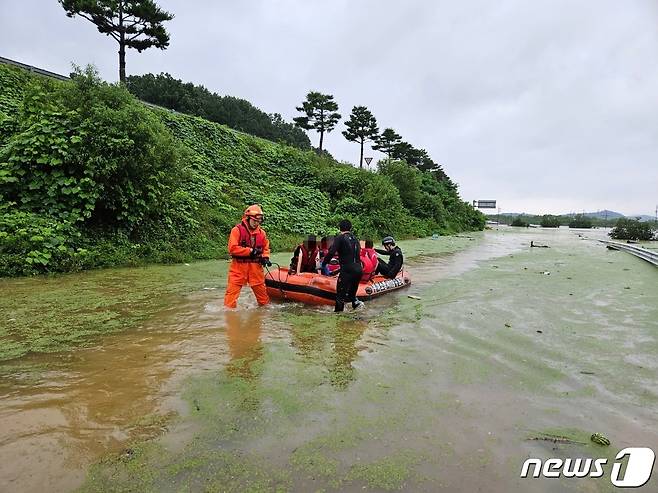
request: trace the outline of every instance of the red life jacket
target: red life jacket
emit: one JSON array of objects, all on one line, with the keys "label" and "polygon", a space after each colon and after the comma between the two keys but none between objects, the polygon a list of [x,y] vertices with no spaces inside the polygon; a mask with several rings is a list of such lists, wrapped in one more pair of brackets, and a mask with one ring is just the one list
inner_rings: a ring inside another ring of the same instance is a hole
[{"label": "red life jacket", "polygon": [[[259,227],[253,234],[244,222],[244,221],[236,225],[240,233],[239,245],[243,247],[258,248],[265,249],[265,241],[266,237],[264,232]],[[258,261],[257,259],[255,260],[248,256],[231,256],[234,258],[238,259]]]},{"label": "red life jacket", "polygon": [[308,248],[303,242],[300,246],[301,266],[300,272],[316,272],[316,260],[319,250],[317,246],[310,250]]},{"label": "red life jacket", "polygon": [[378,265],[378,259],[376,253],[373,249],[366,248],[362,248],[360,254],[360,258],[363,268],[363,272],[361,280],[366,281],[370,280],[376,269]]}]

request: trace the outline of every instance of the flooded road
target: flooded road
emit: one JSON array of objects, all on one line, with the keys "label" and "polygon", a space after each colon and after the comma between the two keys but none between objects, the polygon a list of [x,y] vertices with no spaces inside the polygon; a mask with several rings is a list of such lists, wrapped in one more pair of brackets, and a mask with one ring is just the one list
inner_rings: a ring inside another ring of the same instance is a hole
[{"label": "flooded road", "polygon": [[[579,237],[571,230],[502,230],[402,243],[413,285],[407,290],[373,301],[361,313],[335,316],[330,308],[283,304],[257,310],[252,294],[243,293],[238,311],[224,311],[222,304],[227,262],[100,271],[46,279],[7,280],[0,283],[0,317],[8,326],[0,331],[5,362],[0,364],[0,491],[244,491],[388,490],[431,491],[613,491],[608,474],[600,479],[521,479],[518,474],[526,457],[604,457],[612,459],[622,447],[658,445],[658,270],[640,260]],[[605,449],[588,441],[594,431],[608,436],[613,444]],[[657,474],[641,491],[658,491]],[[528,248],[531,240],[551,248]],[[274,259],[285,264],[285,254]]]}]

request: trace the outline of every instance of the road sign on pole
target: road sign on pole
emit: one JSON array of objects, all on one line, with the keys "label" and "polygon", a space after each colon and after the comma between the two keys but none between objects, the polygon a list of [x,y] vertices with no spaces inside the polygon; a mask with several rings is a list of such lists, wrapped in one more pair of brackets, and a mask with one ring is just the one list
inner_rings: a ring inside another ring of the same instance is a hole
[{"label": "road sign on pole", "polygon": [[369,166],[373,159],[372,157],[365,157],[364,159],[367,165]]},{"label": "road sign on pole", "polygon": [[477,208],[490,208],[495,209],[496,207],[496,200],[480,200],[478,201],[477,202]]}]

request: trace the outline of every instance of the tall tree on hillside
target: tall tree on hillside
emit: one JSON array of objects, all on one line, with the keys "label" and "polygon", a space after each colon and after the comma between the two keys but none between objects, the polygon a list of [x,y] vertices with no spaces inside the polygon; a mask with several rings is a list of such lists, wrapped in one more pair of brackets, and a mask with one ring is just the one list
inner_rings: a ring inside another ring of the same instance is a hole
[{"label": "tall tree on hillside", "polygon": [[408,158],[414,153],[415,149],[412,145],[405,141],[401,141],[393,146],[391,154],[391,158],[398,160],[403,160],[410,164]]},{"label": "tall tree on hillside", "polygon": [[435,162],[429,155],[425,149],[417,149],[410,144],[404,141],[395,145],[391,157],[398,160],[403,160],[408,164],[422,171],[428,172],[438,181],[443,181],[456,190],[456,186],[444,171],[441,165]]},{"label": "tall tree on hillside", "polygon": [[417,168],[423,167],[424,163],[428,163],[432,160],[429,155],[425,149],[412,148],[406,155],[406,159],[407,163]]},{"label": "tall tree on hillside", "polygon": [[403,160],[411,166],[420,168],[425,163],[431,161],[431,159],[426,150],[417,148],[406,142],[402,141],[394,146],[391,156],[394,159]]},{"label": "tall tree on hillside", "polygon": [[320,133],[319,150],[321,153],[323,149],[323,140],[325,132],[329,133],[334,129],[341,116],[337,111],[339,107],[334,100],[332,95],[326,95],[319,92],[312,91],[307,94],[306,99],[300,107],[296,107],[297,111],[304,113],[304,116],[294,118],[295,125],[306,130],[315,130]]},{"label": "tall tree on hillside", "polygon": [[341,132],[348,141],[356,142],[360,144],[360,156],[359,167],[363,168],[363,147],[365,142],[375,140],[378,136],[379,131],[376,119],[368,109],[364,106],[355,106],[352,110],[349,120],[345,122],[347,130]]},{"label": "tall tree on hillside", "polygon": [[59,0],[68,17],[80,16],[90,21],[96,25],[99,32],[112,37],[119,45],[119,79],[121,83],[125,83],[125,48],[132,48],[140,52],[152,47],[164,49],[169,45],[170,38],[162,23],[172,20],[174,16],[163,10],[152,0]]},{"label": "tall tree on hillside", "polygon": [[429,155],[425,149],[419,149],[418,152],[418,161],[415,166],[422,171],[432,172],[441,167],[429,156]]},{"label": "tall tree on hillside", "polygon": [[401,136],[395,132],[392,128],[387,128],[377,137],[375,145],[371,146],[375,150],[381,151],[387,155],[389,159],[391,158],[396,146],[402,142]]}]

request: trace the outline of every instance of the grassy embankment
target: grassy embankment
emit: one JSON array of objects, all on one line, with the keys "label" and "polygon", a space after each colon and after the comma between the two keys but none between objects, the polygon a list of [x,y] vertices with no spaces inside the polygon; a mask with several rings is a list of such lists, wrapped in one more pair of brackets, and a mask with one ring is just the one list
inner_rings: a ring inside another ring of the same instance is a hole
[{"label": "grassy embankment", "polygon": [[[360,237],[391,235],[413,237],[483,228],[483,216],[461,201],[453,182],[409,167],[390,166],[388,175],[358,170],[298,149],[253,137],[196,117],[145,107],[123,88],[100,81],[91,68],[81,72],[70,82],[49,81],[16,68],[0,65],[0,277],[157,262],[174,262],[225,257],[227,235],[247,203],[260,202],[266,213],[266,228],[275,249],[289,248],[307,233],[333,233],[338,217],[351,217]],[[414,179],[401,182],[404,173]]]}]

